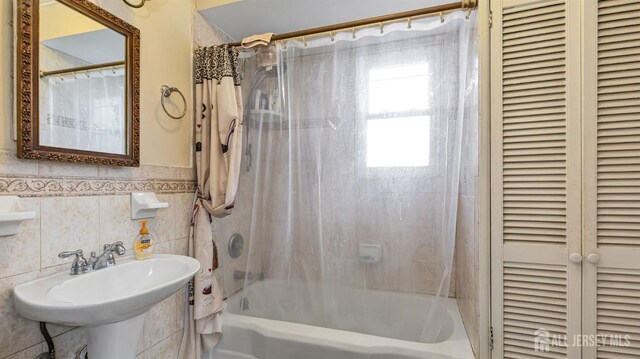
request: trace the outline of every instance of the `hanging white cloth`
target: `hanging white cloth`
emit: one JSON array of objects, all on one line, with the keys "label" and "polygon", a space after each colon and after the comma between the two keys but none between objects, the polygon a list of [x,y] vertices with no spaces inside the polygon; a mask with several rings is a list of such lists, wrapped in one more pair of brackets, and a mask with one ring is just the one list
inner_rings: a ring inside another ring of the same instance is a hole
[{"label": "hanging white cloth", "polygon": [[196,119],[196,159],[198,191],[194,206],[189,244],[189,254],[201,263],[201,270],[196,274],[189,287],[188,303],[186,307],[187,323],[178,357],[184,359],[200,359],[203,353],[213,348],[221,338],[222,328],[220,313],[224,307],[221,289],[214,274],[218,266],[217,249],[213,240],[211,228],[211,216],[222,217],[229,215],[234,206],[240,166],[242,142],[242,104],[237,67],[237,51],[230,46],[215,46],[208,48],[199,48],[195,55],[196,102],[197,106]]},{"label": "hanging white cloth", "polygon": [[125,73],[123,68],[116,69],[88,71],[81,74],[73,74],[49,76],[41,82],[40,97],[41,118],[39,128],[40,144],[48,146],[120,154],[126,153],[127,133],[125,126],[126,102],[124,98],[125,90]]}]

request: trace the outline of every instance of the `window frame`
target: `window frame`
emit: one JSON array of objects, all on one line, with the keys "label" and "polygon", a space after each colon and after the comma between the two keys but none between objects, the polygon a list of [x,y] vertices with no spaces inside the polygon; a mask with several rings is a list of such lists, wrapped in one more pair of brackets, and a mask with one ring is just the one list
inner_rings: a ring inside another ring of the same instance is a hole
[{"label": "window frame", "polygon": [[[357,154],[356,174],[359,178],[369,178],[402,177],[410,178],[415,177],[425,177],[430,178],[441,177],[443,172],[441,155],[437,150],[442,146],[446,145],[440,137],[433,135],[443,130],[443,121],[435,120],[442,115],[443,106],[436,106],[433,95],[431,101],[431,106],[424,110],[412,110],[369,114],[369,71],[376,68],[391,67],[397,65],[386,60],[393,56],[402,58],[402,54],[412,50],[426,53],[425,61],[429,67],[429,73],[435,73],[444,67],[444,50],[445,40],[443,36],[438,36],[425,43],[421,38],[420,44],[410,40],[403,41],[390,51],[381,46],[373,50],[368,54],[371,60],[365,65],[357,69],[356,86],[358,95],[356,99],[358,109],[357,114]],[[429,116],[429,165],[423,166],[367,167],[367,126],[369,120],[389,118],[416,117],[414,116]],[[436,80],[430,82],[430,93],[436,93],[438,89]],[[421,61],[414,60],[396,64],[410,66]]]}]

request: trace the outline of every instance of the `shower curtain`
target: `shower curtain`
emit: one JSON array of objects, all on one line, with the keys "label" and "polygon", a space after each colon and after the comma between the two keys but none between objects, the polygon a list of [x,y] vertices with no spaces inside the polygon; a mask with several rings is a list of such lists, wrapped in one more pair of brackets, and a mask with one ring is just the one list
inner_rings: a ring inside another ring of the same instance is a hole
[{"label": "shower curtain", "polygon": [[40,80],[40,98],[41,118],[39,123],[40,129],[40,144],[48,146],[120,154],[127,153],[127,144],[125,86],[125,74],[123,68],[113,69],[97,70],[74,74],[57,75],[49,76]]},{"label": "shower curtain", "polygon": [[[243,272],[225,275],[228,296],[238,287],[243,298],[241,307],[227,309],[242,314],[391,337],[408,325],[407,321],[419,321],[421,329],[402,339],[420,342],[437,342],[443,335],[448,297],[454,294],[454,254],[463,122],[475,108],[469,104],[477,88],[474,13],[469,20],[462,11],[446,15],[443,23],[438,17],[354,31],[345,31],[318,38],[279,42],[271,48],[278,62],[264,64],[264,56],[251,56],[244,60],[246,70],[243,82],[247,130],[245,153],[240,192],[245,193],[236,208],[246,214],[246,226],[239,225],[240,221],[214,220],[214,225],[225,240],[232,232],[241,232],[249,243],[244,256],[224,264],[225,271],[246,262]],[[384,291],[402,295],[428,297],[432,304],[421,313],[408,312],[393,318],[369,309],[370,291]],[[252,282],[267,279],[287,291],[287,300],[278,302],[252,295]]]},{"label": "shower curtain", "polygon": [[222,217],[229,215],[234,206],[238,180],[242,142],[242,104],[238,66],[238,53],[234,48],[227,46],[213,46],[196,50],[195,57],[196,128],[195,159],[197,174],[198,192],[194,203],[189,240],[189,255],[200,262],[201,268],[189,285],[188,292],[188,301],[185,312],[187,320],[179,353],[179,358],[188,359],[200,359],[203,353],[215,346],[219,340],[222,332],[220,314],[223,307],[223,298],[222,291],[214,272],[218,267],[218,252],[212,237],[211,216]]}]

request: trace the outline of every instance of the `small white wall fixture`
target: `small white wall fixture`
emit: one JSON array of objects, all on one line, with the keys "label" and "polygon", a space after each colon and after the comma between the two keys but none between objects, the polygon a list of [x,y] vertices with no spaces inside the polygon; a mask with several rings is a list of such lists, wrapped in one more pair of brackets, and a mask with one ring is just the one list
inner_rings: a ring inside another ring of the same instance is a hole
[{"label": "small white wall fixture", "polygon": [[7,236],[14,235],[19,233],[20,225],[23,221],[36,219],[36,213],[32,211],[24,211],[20,204],[20,200],[18,196],[0,196],[0,236]]},{"label": "small white wall fixture", "polygon": [[371,263],[375,263],[380,261],[382,256],[382,249],[381,245],[377,244],[368,244],[360,243],[359,246],[359,260],[362,262]]},{"label": "small white wall fixture", "polygon": [[169,203],[165,202],[160,202],[157,198],[155,193],[151,192],[142,192],[138,193],[131,193],[131,212],[132,219],[137,219],[150,218],[155,217],[158,209],[167,208],[169,207]]}]

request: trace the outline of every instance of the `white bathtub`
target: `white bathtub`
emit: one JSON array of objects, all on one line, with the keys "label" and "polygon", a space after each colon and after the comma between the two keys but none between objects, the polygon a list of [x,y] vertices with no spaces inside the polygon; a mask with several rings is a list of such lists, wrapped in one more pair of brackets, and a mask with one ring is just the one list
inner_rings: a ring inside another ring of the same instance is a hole
[{"label": "white bathtub", "polygon": [[[341,305],[333,305],[336,314],[329,318],[323,318],[322,324],[333,328],[318,326],[320,319],[310,315],[310,303],[319,303],[318,296],[324,296],[320,288],[297,287],[286,282],[269,279],[252,284],[244,294],[248,299],[248,310],[241,310],[242,291],[229,298],[223,317],[223,338],[217,347],[204,357],[208,359],[429,359],[474,358],[454,299],[445,299],[436,320],[445,325],[433,343],[416,342],[417,334],[423,330],[429,308],[434,305],[434,297],[401,293],[346,288],[332,289],[330,294],[323,297],[339,301]],[[348,311],[366,311],[365,315],[349,315]],[[268,305],[269,301],[279,301],[279,306]],[[359,303],[357,308],[348,303]],[[395,327],[388,323],[396,323]]]}]

